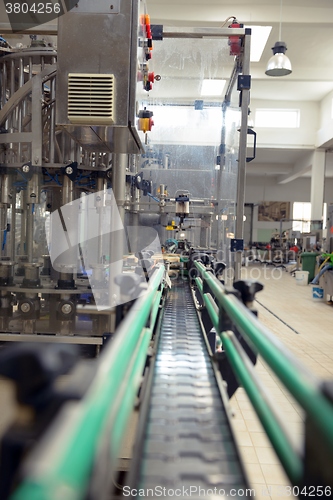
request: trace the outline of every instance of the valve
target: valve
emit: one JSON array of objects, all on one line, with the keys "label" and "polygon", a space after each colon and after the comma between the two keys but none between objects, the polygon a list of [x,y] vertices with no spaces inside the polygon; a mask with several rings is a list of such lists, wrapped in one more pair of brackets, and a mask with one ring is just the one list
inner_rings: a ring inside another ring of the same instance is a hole
[{"label": "valve", "polygon": [[151,25],[150,18],[150,17],[147,13],[145,16],[145,20],[146,32],[147,38],[152,39]]},{"label": "valve", "polygon": [[20,299],[18,303],[18,309],[20,313],[23,320],[37,319],[39,318],[40,310],[40,301],[39,297],[34,298],[36,299],[24,298]]},{"label": "valve", "polygon": [[61,167],[61,171],[63,175],[65,175],[73,182],[76,180],[78,172],[78,163],[76,162],[71,162],[71,163],[63,167]]},{"label": "valve", "polygon": [[240,292],[242,300],[245,305],[251,303],[255,300],[255,294],[263,289],[263,285],[259,282],[251,280],[239,280],[234,283],[234,288]]},{"label": "valve", "polygon": [[[241,40],[240,36],[229,36],[229,40],[228,43],[230,47],[230,55],[237,56],[240,54],[241,50]],[[229,27],[230,28],[240,28],[243,26],[235,19]]]},{"label": "valve", "polygon": [[139,116],[138,125],[138,129],[144,132],[145,133],[152,130],[152,127],[154,124],[152,117],[153,117],[153,112],[149,111],[145,107],[144,110],[140,110],[139,113],[138,118]]},{"label": "valve", "polygon": [[131,274],[121,274],[116,276],[114,280],[116,284],[120,287],[120,291],[121,295],[126,297],[130,300],[132,300],[140,295],[141,290],[140,286],[142,282],[140,276],[137,274],[133,273]]},{"label": "valve", "polygon": [[76,306],[74,301],[73,300],[69,300],[65,299],[67,300],[62,300],[58,302],[57,309],[57,319],[60,321],[69,321],[75,319],[76,311]]}]

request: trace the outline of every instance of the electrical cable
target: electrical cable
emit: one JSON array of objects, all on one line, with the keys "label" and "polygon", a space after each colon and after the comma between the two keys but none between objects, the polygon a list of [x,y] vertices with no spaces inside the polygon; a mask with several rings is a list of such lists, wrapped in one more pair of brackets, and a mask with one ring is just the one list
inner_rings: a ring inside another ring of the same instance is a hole
[{"label": "electrical cable", "polygon": [[236,16],[229,16],[223,23],[221,27],[222,29],[230,20],[235,21],[237,19]]}]

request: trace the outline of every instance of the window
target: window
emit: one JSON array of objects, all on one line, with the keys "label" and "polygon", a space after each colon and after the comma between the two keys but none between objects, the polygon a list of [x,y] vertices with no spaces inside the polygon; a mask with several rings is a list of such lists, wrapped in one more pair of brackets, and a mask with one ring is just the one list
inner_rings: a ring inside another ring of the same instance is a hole
[{"label": "window", "polygon": [[306,232],[310,232],[311,207],[311,202],[294,202],[293,205],[293,228],[292,226],[293,231],[299,231],[303,233]]},{"label": "window", "polygon": [[276,128],[299,128],[300,124],[300,109],[256,109],[255,114],[255,127]]}]

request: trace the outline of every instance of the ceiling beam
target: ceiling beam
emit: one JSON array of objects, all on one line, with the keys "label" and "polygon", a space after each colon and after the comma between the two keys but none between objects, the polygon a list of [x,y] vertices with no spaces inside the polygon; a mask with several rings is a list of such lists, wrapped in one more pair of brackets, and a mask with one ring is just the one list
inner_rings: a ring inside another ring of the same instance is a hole
[{"label": "ceiling beam", "polygon": [[278,184],[285,184],[290,182],[298,178],[304,174],[304,173],[309,172],[312,168],[314,153],[315,152],[310,152],[312,153],[308,154],[304,157],[296,162],[292,171],[288,174],[280,176],[278,176],[277,180]]}]

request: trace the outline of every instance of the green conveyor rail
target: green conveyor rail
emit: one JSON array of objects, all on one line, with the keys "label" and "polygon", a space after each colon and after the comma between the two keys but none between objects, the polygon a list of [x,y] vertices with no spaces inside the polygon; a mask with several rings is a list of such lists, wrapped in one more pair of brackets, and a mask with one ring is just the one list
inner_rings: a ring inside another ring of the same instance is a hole
[{"label": "green conveyor rail", "polygon": [[[195,280],[213,324],[222,341],[225,352],[237,378],[245,390],[288,476],[293,484],[300,484],[303,476],[303,459],[301,455],[293,446],[281,420],[246,355],[232,331],[224,331],[223,324],[220,319],[220,310],[224,311],[248,344],[258,352],[300,405],[314,425],[321,432],[333,455],[333,406],[329,400],[320,390],[320,380],[313,376],[295,356],[259,321],[255,315],[232,294],[228,294],[220,281],[199,262],[194,263],[201,276]],[[204,282],[211,293],[205,293]]]},{"label": "green conveyor rail", "polygon": [[[140,383],[154,324],[158,311],[164,284],[163,280],[165,269],[162,265],[151,276],[147,291],[137,299],[117,330],[116,334],[106,347],[101,356],[96,375],[85,397],[79,403],[72,403],[72,408],[68,415],[68,419],[62,417],[62,424],[53,441],[47,443],[47,451],[41,452],[35,470],[28,471],[27,477],[11,497],[12,500],[77,500],[86,498],[88,488],[100,487],[105,478],[110,479],[110,473],[116,469],[119,452],[129,419],[132,412]],[[99,475],[107,463],[108,468],[104,477]]]}]

